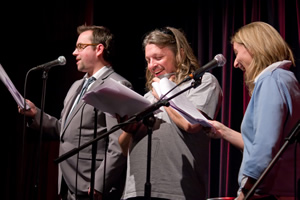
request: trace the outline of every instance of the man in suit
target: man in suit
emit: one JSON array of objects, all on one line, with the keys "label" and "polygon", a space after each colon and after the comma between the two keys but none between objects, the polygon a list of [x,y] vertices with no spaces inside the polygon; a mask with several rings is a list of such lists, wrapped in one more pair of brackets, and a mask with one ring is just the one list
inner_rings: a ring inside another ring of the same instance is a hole
[{"label": "man in suit", "polygon": [[[94,107],[85,103],[81,98],[82,88],[87,86],[86,91],[95,88],[100,85],[107,79],[111,78],[131,88],[131,84],[124,78],[115,72],[111,66],[114,40],[113,35],[106,27],[100,26],[90,26],[82,25],[77,28],[78,36],[76,47],[73,54],[76,57],[78,70],[85,73],[83,79],[75,81],[67,93],[64,102],[64,106],[59,119],[44,113],[43,120],[43,132],[60,139],[60,146],[59,155],[62,155],[71,150],[93,139],[94,137],[94,123],[95,115],[97,112],[97,137],[117,123],[117,121],[100,111],[95,112]],[[117,131],[109,135],[108,150],[105,151],[107,145],[105,139],[102,139],[97,142],[97,151],[95,169],[94,199],[120,199],[123,190],[125,179],[123,175],[126,169],[126,159],[122,154],[118,142],[118,137],[121,131]],[[82,200],[89,199],[91,170],[91,159],[92,145],[80,151],[78,155],[77,154],[63,161],[59,165],[58,190],[63,200],[80,199]],[[39,129],[41,111],[31,101],[26,100],[31,108],[30,110],[23,110],[19,108],[20,113],[32,118],[32,120],[29,126],[35,129]],[[87,83],[89,79],[93,79],[89,85]]]}]

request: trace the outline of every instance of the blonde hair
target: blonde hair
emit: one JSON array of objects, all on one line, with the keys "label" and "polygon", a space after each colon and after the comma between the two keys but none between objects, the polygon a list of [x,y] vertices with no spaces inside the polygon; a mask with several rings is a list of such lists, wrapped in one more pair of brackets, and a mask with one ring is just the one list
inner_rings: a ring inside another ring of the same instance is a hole
[{"label": "blonde hair", "polygon": [[[196,57],[183,32],[175,28],[170,27],[166,27],[161,29],[156,29],[152,31],[146,35],[143,41],[143,48],[145,49],[146,45],[150,44],[154,44],[162,48],[167,47],[172,50],[175,56],[176,71],[175,78],[175,83],[179,83],[187,76],[194,71],[199,68],[199,65]],[[151,90],[152,86],[151,84],[154,77],[152,73],[146,67],[146,89]]]},{"label": "blonde hair", "polygon": [[245,83],[248,88],[251,97],[254,87],[254,81],[256,77],[260,72],[273,63],[284,60],[290,60],[295,65],[294,57],[292,52],[290,48],[275,28],[268,24],[263,22],[253,22],[242,27],[235,33],[231,39],[231,45],[235,42],[244,45],[251,55],[252,55],[253,59],[249,67],[245,73]]}]

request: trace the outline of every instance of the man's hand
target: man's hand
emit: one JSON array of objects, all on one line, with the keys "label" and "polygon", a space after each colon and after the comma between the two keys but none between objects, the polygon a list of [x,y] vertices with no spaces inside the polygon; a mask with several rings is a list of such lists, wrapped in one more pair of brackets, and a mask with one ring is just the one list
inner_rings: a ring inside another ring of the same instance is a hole
[{"label": "man's hand", "polygon": [[[94,190],[94,200],[102,200],[102,193],[101,193],[96,190]],[[89,187],[88,193],[90,196],[90,189]]]},{"label": "man's hand", "polygon": [[35,117],[37,113],[37,109],[35,105],[30,101],[26,99],[26,103],[30,106],[30,109],[28,110],[22,109],[19,105],[18,108],[18,112],[21,114],[25,115],[25,116],[34,118]]}]

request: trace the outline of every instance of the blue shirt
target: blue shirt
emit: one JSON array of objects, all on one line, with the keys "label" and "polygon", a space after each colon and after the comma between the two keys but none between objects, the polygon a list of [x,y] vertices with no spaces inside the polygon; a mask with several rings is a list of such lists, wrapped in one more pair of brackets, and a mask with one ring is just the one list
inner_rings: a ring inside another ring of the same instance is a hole
[{"label": "blue shirt", "polygon": [[[260,74],[256,81],[253,93],[242,122],[241,130],[244,144],[243,158],[239,174],[239,183],[241,183],[242,176],[253,177],[251,178],[258,179],[285,142],[285,138],[289,136],[291,131],[297,123],[300,118],[300,85],[292,72],[285,68],[291,64],[289,61],[281,61],[271,65],[269,69]],[[295,145],[291,144],[284,152],[266,176],[258,187],[257,193],[270,194],[284,196],[293,196],[294,194],[294,150]],[[297,175],[300,176],[300,152],[298,147],[297,162]]]}]

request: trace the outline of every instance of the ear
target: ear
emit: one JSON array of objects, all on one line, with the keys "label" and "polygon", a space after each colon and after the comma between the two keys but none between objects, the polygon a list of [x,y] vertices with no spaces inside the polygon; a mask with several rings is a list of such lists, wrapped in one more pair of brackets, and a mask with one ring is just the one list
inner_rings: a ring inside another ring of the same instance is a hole
[{"label": "ear", "polygon": [[104,45],[100,43],[100,45],[99,43],[96,47],[96,53],[98,57],[100,55],[103,54],[104,49]]}]

